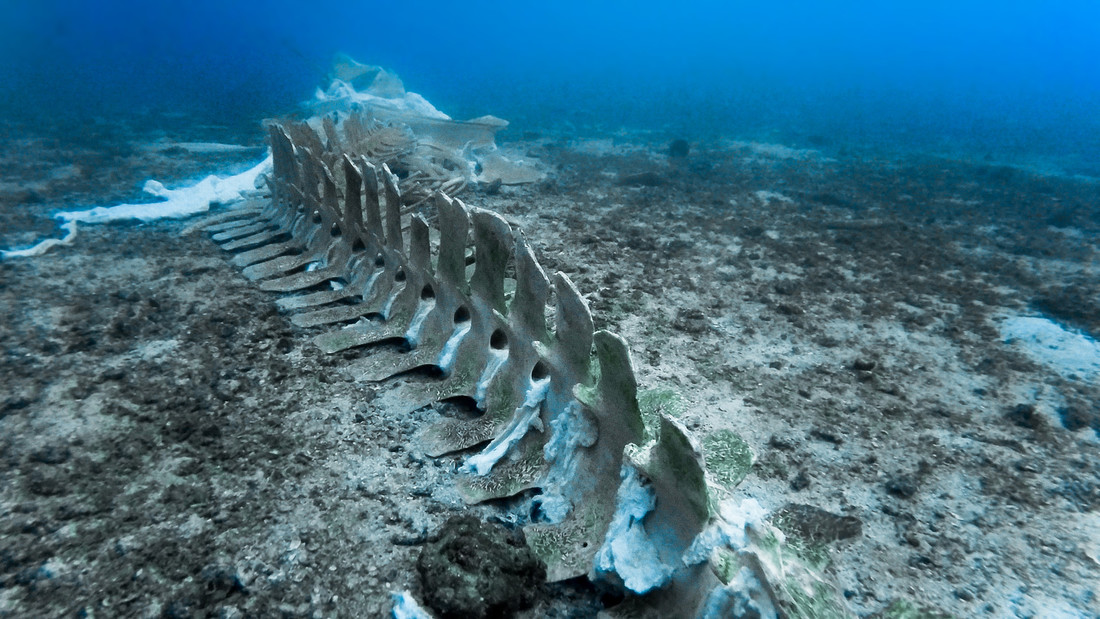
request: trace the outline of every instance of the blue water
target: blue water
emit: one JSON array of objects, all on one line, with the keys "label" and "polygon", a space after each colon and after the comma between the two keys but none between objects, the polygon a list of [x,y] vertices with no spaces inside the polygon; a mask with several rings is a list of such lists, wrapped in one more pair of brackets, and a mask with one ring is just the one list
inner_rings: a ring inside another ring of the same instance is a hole
[{"label": "blue water", "polygon": [[626,127],[693,139],[762,136],[791,143],[896,149],[959,150],[998,158],[1054,156],[1075,160],[1086,169],[1100,159],[1100,3],[1047,1],[749,2],[331,2],[94,1],[50,0],[35,3],[1,0],[0,18],[0,108],[7,118],[43,118],[52,115],[113,117],[182,112],[209,123],[253,122],[262,116],[290,112],[320,84],[335,51],[395,70],[409,87],[457,118],[493,114],[512,120],[514,132],[547,129],[606,134]]}]

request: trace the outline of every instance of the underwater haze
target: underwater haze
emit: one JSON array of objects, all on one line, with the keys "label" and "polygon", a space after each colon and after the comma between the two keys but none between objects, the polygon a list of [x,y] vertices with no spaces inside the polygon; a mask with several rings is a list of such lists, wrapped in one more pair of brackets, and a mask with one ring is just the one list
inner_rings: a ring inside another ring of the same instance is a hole
[{"label": "underwater haze", "polygon": [[0,411],[0,617],[488,617],[909,618],[1100,619],[1100,2],[953,0],[646,2],[0,0]]},{"label": "underwater haze", "polygon": [[5,87],[1,103],[8,118],[183,112],[221,123],[250,120],[288,111],[320,85],[336,51],[395,70],[409,87],[457,118],[491,113],[509,119],[519,130],[555,128],[585,133],[648,128],[692,138],[770,132],[783,139],[852,147],[960,151],[1002,159],[1031,155],[1058,156],[1087,168],[1097,159],[1100,130],[1100,5],[1092,2],[917,1],[895,2],[360,2],[163,2],[53,0],[37,3],[3,2],[1,80]]}]

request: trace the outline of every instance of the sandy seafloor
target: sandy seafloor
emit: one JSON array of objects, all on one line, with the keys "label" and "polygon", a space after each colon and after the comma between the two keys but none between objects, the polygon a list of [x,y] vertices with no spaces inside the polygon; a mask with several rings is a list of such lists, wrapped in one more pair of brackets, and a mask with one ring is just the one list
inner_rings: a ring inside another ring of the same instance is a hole
[{"label": "sandy seafloor", "polygon": [[[543,163],[551,175],[541,184],[464,193],[465,202],[499,211],[528,237],[546,271],[563,270],[586,294],[597,324],[627,337],[642,386],[676,388],[687,402],[681,421],[698,436],[729,428],[746,438],[759,459],[737,493],[771,509],[802,503],[860,519],[862,534],[833,545],[829,573],[854,613],[867,617],[902,599],[956,617],[1092,617],[1100,604],[1100,374],[1060,370],[1029,355],[1001,329],[1012,316],[1043,316],[1100,335],[1100,187],[1095,180],[997,164],[920,155],[868,156],[755,142],[696,142],[687,158],[669,158],[667,134],[623,133],[599,138],[527,134],[506,145]],[[438,413],[430,408],[406,415],[390,384],[357,382],[354,359],[370,350],[326,358],[275,308],[275,296],[256,290],[205,235],[179,236],[187,221],[84,226],[74,244],[36,258],[0,261],[0,616],[317,616],[380,617],[389,611],[391,591],[420,589],[415,563],[420,547],[449,515],[468,510],[487,520],[501,514],[497,506],[464,507],[450,482],[458,457],[427,459],[411,440],[417,428]],[[136,201],[147,177],[180,184],[217,171],[240,169],[264,156],[258,132],[194,126],[182,117],[148,131],[113,121],[37,131],[7,125],[0,163],[0,246],[24,245],[56,232],[53,211]],[[527,617],[592,617],[608,599],[583,582],[544,587]],[[185,144],[207,141],[258,146],[246,151],[202,152]],[[643,171],[655,173],[642,186],[622,179]]]}]

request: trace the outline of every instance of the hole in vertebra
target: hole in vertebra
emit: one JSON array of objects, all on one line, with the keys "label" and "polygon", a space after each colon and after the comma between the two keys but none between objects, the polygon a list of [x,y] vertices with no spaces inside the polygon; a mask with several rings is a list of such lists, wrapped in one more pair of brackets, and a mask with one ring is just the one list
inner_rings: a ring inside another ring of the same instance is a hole
[{"label": "hole in vertebra", "polygon": [[330,230],[330,235],[333,237],[337,237],[341,236],[341,229],[337,223],[333,223]]},{"label": "hole in vertebra", "polygon": [[444,399],[432,406],[441,416],[464,419],[475,419],[483,415],[483,411],[479,410],[474,399],[467,396],[456,396]]},{"label": "hole in vertebra", "polygon": [[311,216],[313,223],[319,223],[323,220],[319,211],[314,211]]},{"label": "hole in vertebra", "polygon": [[385,258],[380,252],[376,257],[374,263],[376,268],[383,268],[385,265]]},{"label": "hole in vertebra", "polygon": [[359,252],[365,250],[365,245],[361,238],[356,238],[353,242],[352,247],[353,252]]},{"label": "hole in vertebra", "polygon": [[429,300],[435,298],[435,294],[433,288],[429,285],[425,285],[421,292],[420,298],[423,300]]},{"label": "hole in vertebra", "polygon": [[490,340],[490,345],[493,349],[500,350],[508,349],[508,338],[504,331],[500,329],[496,329],[491,335]]},{"label": "hole in vertebra", "polygon": [[471,318],[469,310],[464,306],[457,309],[454,315],[453,319],[456,324],[466,322],[470,320]]},{"label": "hole in vertebra", "polygon": [[545,363],[540,360],[535,365],[530,376],[533,380],[538,381],[547,378],[549,375],[549,370]]},{"label": "hole in vertebra", "polygon": [[404,282],[406,279],[406,275],[403,267],[399,267],[394,277],[395,282]]}]

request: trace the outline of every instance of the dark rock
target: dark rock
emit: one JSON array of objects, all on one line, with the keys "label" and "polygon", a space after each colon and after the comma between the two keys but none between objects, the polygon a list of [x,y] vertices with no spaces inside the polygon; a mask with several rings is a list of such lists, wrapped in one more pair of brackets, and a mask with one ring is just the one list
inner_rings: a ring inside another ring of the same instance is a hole
[{"label": "dark rock", "polygon": [[112,381],[118,381],[123,380],[126,376],[126,371],[120,368],[106,369],[100,376],[101,382]]},{"label": "dark rock", "polygon": [[49,445],[36,451],[31,454],[31,459],[36,462],[53,465],[61,464],[67,461],[71,455],[69,448],[65,446]]},{"label": "dark rock", "polygon": [[907,475],[901,474],[888,479],[885,485],[885,489],[890,495],[905,499],[913,497],[916,493],[918,489],[917,482],[911,477]]},{"label": "dark rock", "polygon": [[19,396],[7,396],[0,404],[0,418],[5,417],[8,413],[25,409],[31,404],[31,400],[25,397]]},{"label": "dark rock", "polygon": [[785,437],[781,437],[773,434],[769,439],[768,446],[775,449],[789,451],[795,449],[796,445],[795,441]]},{"label": "dark rock", "polygon": [[810,431],[809,435],[813,438],[822,441],[831,443],[838,446],[843,444],[843,439],[831,431],[819,428],[815,428]]},{"label": "dark rock", "polygon": [[1083,406],[1077,405],[1070,405],[1059,409],[1058,413],[1064,428],[1071,431],[1077,431],[1091,426],[1096,428],[1100,422],[1100,413],[1094,413],[1090,414]]},{"label": "dark rock", "polygon": [[698,309],[680,309],[677,314],[672,326],[677,329],[686,333],[695,334],[703,333],[709,326],[704,313]]},{"label": "dark rock", "polygon": [[484,523],[471,516],[457,516],[447,520],[436,538],[422,549],[417,562],[417,569],[423,586],[425,603],[443,619],[504,617],[531,605],[546,575],[545,567],[527,547],[519,531],[512,532],[499,525]]},{"label": "dark rock", "polygon": [[871,359],[863,358],[858,358],[852,362],[852,369],[862,372],[869,372],[874,370],[877,366],[877,362]]},{"label": "dark rock", "polygon": [[211,564],[203,567],[200,577],[208,594],[219,593],[226,595],[234,593],[246,593],[247,589],[242,578],[234,567]]},{"label": "dark rock", "polygon": [[39,467],[32,471],[28,480],[28,489],[34,494],[40,496],[55,496],[63,494],[66,490],[66,481],[63,475],[52,469],[46,469]]},{"label": "dark rock", "polygon": [[805,470],[800,470],[794,478],[790,482],[790,488],[795,491],[800,491],[808,488],[811,483],[811,479]]},{"label": "dark rock", "polygon": [[788,303],[779,303],[776,308],[779,313],[788,316],[794,316],[803,315],[806,311],[796,304]]},{"label": "dark rock", "polygon": [[690,145],[685,139],[676,139],[671,142],[669,146],[669,156],[675,158],[682,158],[687,156],[690,151]]},{"label": "dark rock", "polygon": [[799,286],[797,282],[790,280],[781,280],[774,285],[774,289],[777,294],[785,295],[787,296],[792,295],[798,292]]},{"label": "dark rock", "polygon": [[932,559],[925,555],[915,554],[910,557],[908,563],[911,567],[923,569],[929,569],[937,566]]},{"label": "dark rock", "polygon": [[1037,411],[1034,405],[1021,403],[1009,410],[1005,415],[1006,419],[1013,422],[1017,426],[1033,429],[1039,429],[1045,425],[1045,421],[1041,414]]}]

